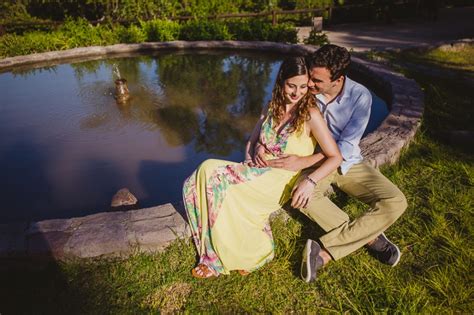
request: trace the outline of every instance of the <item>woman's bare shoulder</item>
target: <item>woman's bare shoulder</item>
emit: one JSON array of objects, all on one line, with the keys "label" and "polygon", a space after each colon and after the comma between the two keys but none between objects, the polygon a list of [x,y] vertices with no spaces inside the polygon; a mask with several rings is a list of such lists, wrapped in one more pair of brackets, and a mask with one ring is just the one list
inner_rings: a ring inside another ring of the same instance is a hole
[{"label": "woman's bare shoulder", "polygon": [[318,108],[314,107],[310,107],[308,110],[308,111],[310,115],[311,120],[318,120],[322,119],[322,116]]}]

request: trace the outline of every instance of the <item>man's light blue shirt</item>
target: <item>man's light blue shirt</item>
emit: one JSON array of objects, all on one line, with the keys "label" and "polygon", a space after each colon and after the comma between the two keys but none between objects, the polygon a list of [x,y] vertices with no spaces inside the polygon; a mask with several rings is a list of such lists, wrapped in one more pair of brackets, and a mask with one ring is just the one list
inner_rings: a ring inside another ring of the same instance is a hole
[{"label": "man's light blue shirt", "polygon": [[340,167],[341,174],[346,174],[353,164],[360,163],[363,159],[359,145],[360,140],[367,126],[369,120],[371,108],[372,98],[370,91],[362,85],[352,80],[346,76],[342,91],[332,102],[326,103],[325,97],[321,94],[316,94],[317,103],[325,121],[337,144],[343,157],[343,161]]}]

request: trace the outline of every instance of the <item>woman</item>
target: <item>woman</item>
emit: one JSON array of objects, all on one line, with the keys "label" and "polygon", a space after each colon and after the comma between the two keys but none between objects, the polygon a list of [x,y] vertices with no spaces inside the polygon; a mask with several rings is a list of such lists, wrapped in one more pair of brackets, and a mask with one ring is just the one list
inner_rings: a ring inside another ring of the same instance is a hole
[{"label": "woman", "polygon": [[[242,275],[257,269],[274,257],[274,244],[268,220],[271,213],[279,209],[291,197],[295,200],[307,200],[317,182],[335,170],[342,161],[339,151],[320,113],[316,108],[314,98],[308,92],[308,71],[303,57],[294,57],[285,60],[281,65],[268,109],[264,110],[254,130],[246,147],[246,160],[242,163],[211,159],[203,162],[193,174],[184,182],[183,197],[192,234],[199,256],[199,263],[192,271],[193,276],[200,278],[211,278],[237,269]],[[265,159],[275,158],[283,154],[296,154],[302,156],[308,156],[312,154],[317,142],[327,157],[324,163],[291,191],[293,185],[298,173],[289,170],[265,167]],[[257,141],[264,149],[265,155],[261,152],[253,153]]]}]

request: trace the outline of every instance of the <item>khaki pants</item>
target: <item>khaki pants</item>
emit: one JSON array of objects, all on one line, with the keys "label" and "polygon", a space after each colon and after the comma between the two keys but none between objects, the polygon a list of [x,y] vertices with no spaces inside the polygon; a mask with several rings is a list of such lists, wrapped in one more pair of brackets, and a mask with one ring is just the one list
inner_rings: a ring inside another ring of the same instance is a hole
[{"label": "khaki pants", "polygon": [[[312,198],[306,208],[299,210],[321,226],[327,232],[319,239],[323,246],[335,260],[342,258],[368,243],[382,233],[402,215],[408,205],[406,199],[401,191],[380,172],[368,164],[360,163],[352,166],[345,176],[336,171],[318,183],[313,194]],[[351,221],[346,213],[336,206],[324,193],[332,183],[349,195],[369,205],[370,209],[359,217]],[[309,169],[302,172],[301,178],[314,170]]]}]

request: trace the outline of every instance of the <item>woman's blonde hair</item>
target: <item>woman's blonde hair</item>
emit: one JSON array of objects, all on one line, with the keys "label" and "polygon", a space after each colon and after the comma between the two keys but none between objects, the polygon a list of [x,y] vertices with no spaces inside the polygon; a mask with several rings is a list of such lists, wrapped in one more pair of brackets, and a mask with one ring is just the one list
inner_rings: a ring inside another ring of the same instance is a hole
[{"label": "woman's blonde hair", "polygon": [[[291,57],[284,60],[280,67],[275,85],[272,92],[272,98],[269,104],[269,112],[272,116],[274,123],[273,128],[276,128],[280,124],[285,113],[286,98],[285,96],[284,89],[285,81],[295,76],[304,75],[310,75],[304,57]],[[293,131],[301,132],[306,121],[310,120],[309,107],[316,107],[316,103],[314,97],[308,92],[297,102],[295,110],[295,117],[290,123],[290,132],[295,132]]]}]

